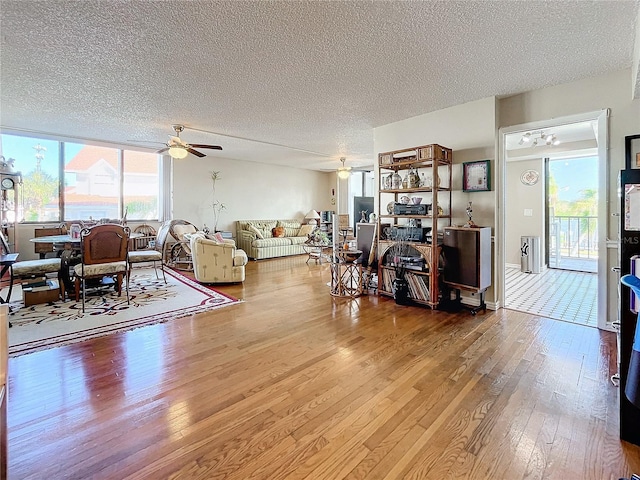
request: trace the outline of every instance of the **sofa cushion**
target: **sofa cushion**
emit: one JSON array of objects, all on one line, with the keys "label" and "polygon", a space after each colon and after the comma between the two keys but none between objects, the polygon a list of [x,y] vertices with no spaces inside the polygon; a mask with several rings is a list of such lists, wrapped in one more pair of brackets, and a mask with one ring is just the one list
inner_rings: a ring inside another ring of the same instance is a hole
[{"label": "sofa cushion", "polygon": [[293,245],[305,244],[307,242],[308,238],[307,236],[297,236],[293,237],[289,237],[290,240]]},{"label": "sofa cushion", "polygon": [[277,227],[284,227],[285,231],[284,237],[292,237],[298,235],[297,231],[298,232],[301,226],[301,222],[293,220],[278,220]]},{"label": "sofa cushion", "polygon": [[253,225],[248,225],[248,227],[249,231],[255,234],[258,239],[263,239],[264,237],[262,230]]},{"label": "sofa cushion", "polygon": [[272,237],[273,238],[257,239],[252,242],[253,246],[258,248],[265,247],[283,246],[287,246],[292,244],[291,239],[287,237],[278,238]]},{"label": "sofa cushion", "polygon": [[[272,237],[272,229],[277,226],[277,221],[253,221],[248,223],[249,227],[254,227],[256,229],[261,233],[262,238],[266,239]],[[251,232],[254,229],[250,228]]]},{"label": "sofa cushion", "polygon": [[301,225],[297,232],[293,235],[289,235],[291,236],[307,237],[316,227],[316,225],[312,225],[304,224],[306,225]]}]

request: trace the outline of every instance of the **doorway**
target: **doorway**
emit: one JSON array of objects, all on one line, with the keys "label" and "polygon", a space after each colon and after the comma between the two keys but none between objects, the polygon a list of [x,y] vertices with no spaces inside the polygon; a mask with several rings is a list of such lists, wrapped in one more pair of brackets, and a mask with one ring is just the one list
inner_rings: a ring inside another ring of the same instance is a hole
[{"label": "doorway", "polygon": [[576,152],[574,156],[561,155],[545,159],[546,183],[546,232],[547,236],[545,257],[548,268],[591,273],[597,273],[598,250],[598,156],[586,155]]},{"label": "doorway", "polygon": [[[505,307],[577,323],[607,328],[607,310],[605,225],[597,225],[596,232],[588,235],[597,240],[592,247],[596,249],[595,261],[597,274],[549,268],[558,237],[550,234],[554,218],[549,214],[548,183],[553,173],[548,170],[548,159],[594,157],[597,166],[598,178],[596,217],[604,218],[606,214],[604,198],[606,190],[607,126],[608,110],[527,124],[500,129],[499,142],[500,158],[497,167],[497,180],[500,193],[496,233],[504,248],[497,252],[497,279],[499,300]],[[540,273],[524,273],[521,268],[520,242],[523,236],[537,237],[540,250],[538,257],[542,259]]]}]

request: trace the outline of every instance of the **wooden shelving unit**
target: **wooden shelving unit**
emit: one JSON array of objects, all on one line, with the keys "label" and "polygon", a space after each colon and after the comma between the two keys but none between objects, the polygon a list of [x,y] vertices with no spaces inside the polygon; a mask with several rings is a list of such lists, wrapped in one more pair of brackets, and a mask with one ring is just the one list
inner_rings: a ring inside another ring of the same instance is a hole
[{"label": "wooden shelving unit", "polygon": [[[411,301],[431,307],[436,308],[440,300],[439,275],[439,261],[441,253],[440,236],[444,227],[451,225],[452,149],[435,144],[381,153],[378,157],[380,187],[378,193],[379,216],[378,241],[378,292],[382,295],[393,296],[392,283],[397,271],[390,256],[395,255],[399,241],[413,258],[421,257],[424,261],[418,266],[410,265],[405,271]],[[414,207],[411,201],[412,197],[422,197],[422,202]],[[410,204],[402,203],[403,197],[408,197]],[[403,205],[395,208],[395,204]]]},{"label": "wooden shelving unit", "polygon": [[0,172],[0,228],[7,241],[12,252],[16,252],[16,223],[19,219],[17,218],[19,210],[19,194],[18,190],[22,185],[22,176],[20,172]]}]

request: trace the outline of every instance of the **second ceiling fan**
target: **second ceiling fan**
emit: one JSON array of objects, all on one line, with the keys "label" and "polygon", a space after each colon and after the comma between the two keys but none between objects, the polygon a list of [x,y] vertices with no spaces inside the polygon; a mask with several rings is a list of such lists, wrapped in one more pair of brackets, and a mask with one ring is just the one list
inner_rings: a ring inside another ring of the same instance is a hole
[{"label": "second ceiling fan", "polygon": [[166,143],[166,147],[165,147],[156,152],[160,154],[168,151],[170,156],[173,158],[185,158],[190,153],[198,157],[203,157],[207,155],[194,149],[197,148],[202,148],[207,149],[222,150],[222,147],[217,145],[197,144],[189,144],[185,142],[180,138],[180,134],[184,129],[184,125],[171,125],[176,133],[176,136],[170,136],[170,140]]}]

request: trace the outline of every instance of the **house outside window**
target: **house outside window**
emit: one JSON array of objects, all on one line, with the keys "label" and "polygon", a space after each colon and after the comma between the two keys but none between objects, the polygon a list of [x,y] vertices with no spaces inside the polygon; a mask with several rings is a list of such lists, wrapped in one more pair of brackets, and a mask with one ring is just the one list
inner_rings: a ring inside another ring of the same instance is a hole
[{"label": "house outside window", "polygon": [[126,215],[127,220],[157,220],[159,215],[160,188],[159,177],[159,155],[152,153],[33,137],[20,135],[2,134],[0,138],[0,153],[6,159],[15,158],[15,171],[20,171],[23,177],[22,194],[22,210],[18,212],[20,222],[49,222],[75,220],[119,219]]}]

